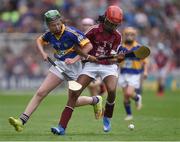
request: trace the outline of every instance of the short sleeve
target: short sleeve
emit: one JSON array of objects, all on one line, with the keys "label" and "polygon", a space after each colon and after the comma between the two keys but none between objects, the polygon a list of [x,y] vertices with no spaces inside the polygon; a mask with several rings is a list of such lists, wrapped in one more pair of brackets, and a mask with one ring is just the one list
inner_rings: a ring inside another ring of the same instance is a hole
[{"label": "short sleeve", "polygon": [[43,41],[49,42],[50,38],[50,32],[47,32],[45,33],[41,36]]},{"label": "short sleeve", "polygon": [[119,32],[116,34],[116,38],[113,45],[113,50],[117,51],[118,48],[121,43],[122,38],[121,40],[121,34]]},{"label": "short sleeve", "polygon": [[94,36],[94,32],[93,28],[90,28],[85,34],[88,39],[90,39],[90,41],[93,41]]}]

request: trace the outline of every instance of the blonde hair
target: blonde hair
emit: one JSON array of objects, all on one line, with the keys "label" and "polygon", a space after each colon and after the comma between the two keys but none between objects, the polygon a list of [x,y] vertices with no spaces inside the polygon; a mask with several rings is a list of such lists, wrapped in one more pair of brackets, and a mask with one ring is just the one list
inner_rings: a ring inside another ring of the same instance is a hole
[{"label": "blonde hair", "polygon": [[137,31],[136,28],[132,27],[128,27],[124,28],[123,32],[123,36],[125,33],[131,33],[135,34],[135,37],[137,35]]}]

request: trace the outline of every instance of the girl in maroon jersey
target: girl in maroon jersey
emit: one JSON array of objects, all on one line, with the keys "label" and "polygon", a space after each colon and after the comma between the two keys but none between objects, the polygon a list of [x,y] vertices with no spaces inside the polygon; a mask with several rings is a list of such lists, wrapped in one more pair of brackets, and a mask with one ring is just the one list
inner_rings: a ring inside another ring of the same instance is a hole
[{"label": "girl in maroon jersey", "polygon": [[[115,64],[107,60],[100,61],[96,60],[96,62],[87,62],[84,66],[83,70],[77,80],[81,85],[82,83],[82,88],[79,92],[74,92],[70,91],[69,98],[67,105],[64,110],[61,116],[61,118],[58,127],[54,127],[50,130],[55,134],[61,135],[65,134],[65,129],[71,117],[77,99],[80,95],[83,90],[88,86],[90,82],[98,77],[101,77],[106,87],[107,91],[108,94],[104,112],[103,120],[104,130],[106,132],[110,131],[111,127],[110,119],[112,118],[115,101],[117,81],[118,79],[118,68],[117,64]],[[120,33],[116,30],[122,21],[123,17],[123,13],[121,9],[117,6],[109,6],[106,11],[104,15],[99,18],[100,24],[92,26],[86,34],[86,35],[92,44],[93,45],[93,49],[89,52],[89,54],[86,59],[97,57],[108,56],[115,54],[118,46],[121,42],[121,37]],[[102,110],[97,112],[97,116],[95,117],[100,118],[102,115]],[[96,106],[99,107],[101,106]],[[96,107],[95,110],[97,109]]]}]

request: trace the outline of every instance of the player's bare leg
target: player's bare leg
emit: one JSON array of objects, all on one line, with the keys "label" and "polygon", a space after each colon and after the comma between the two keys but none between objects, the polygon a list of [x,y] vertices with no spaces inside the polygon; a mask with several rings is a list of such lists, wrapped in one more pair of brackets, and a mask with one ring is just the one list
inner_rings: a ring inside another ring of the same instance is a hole
[{"label": "player's bare leg", "polygon": [[[96,95],[91,97],[85,96],[79,96],[76,102],[76,106],[75,104],[76,107],[87,105],[93,105],[94,112],[95,116],[96,119],[100,119],[102,116],[102,108],[101,110],[102,106],[102,97],[97,94],[93,94]],[[87,80],[91,79],[90,80],[91,80],[90,83],[91,81],[91,84],[93,79],[85,75],[87,78],[83,77]]]},{"label": "player's bare leg", "polygon": [[107,91],[108,95],[106,101],[104,113],[103,122],[104,127],[103,128],[105,132],[107,132],[111,130],[111,124],[110,119],[112,118],[113,114],[114,107],[115,103],[116,91],[117,81],[117,77],[112,75],[108,76],[103,80],[105,84]]},{"label": "player's bare leg", "polygon": [[142,108],[142,99],[141,95],[135,94],[135,88],[134,87],[129,85],[127,88],[127,95],[128,93],[130,97],[131,95],[131,98],[135,101],[136,109],[139,110]]},{"label": "player's bare leg", "polygon": [[136,95],[136,93],[134,96],[135,88],[132,86],[128,85],[128,86],[123,88],[124,100],[124,105],[127,116],[126,115],[125,120],[132,120],[133,118],[131,110],[130,102],[130,98],[132,98],[135,102],[137,110],[140,110],[142,106],[142,99],[140,95]]},{"label": "player's bare leg", "polygon": [[91,95],[91,96],[95,96],[99,95],[98,92],[100,91],[100,87],[99,84],[95,84],[91,85],[92,81],[88,87],[89,91]]},{"label": "player's bare leg", "polygon": [[100,95],[102,96],[102,94],[103,96],[106,91],[106,88],[104,83],[101,83],[99,87],[100,87],[99,94]]},{"label": "player's bare leg", "polygon": [[9,120],[10,124],[14,126],[17,132],[18,131],[22,131],[23,129],[23,125],[27,122],[29,118],[39,105],[41,102],[48,94],[50,92],[60,84],[63,80],[62,80],[52,73],[50,71],[47,76],[35,94],[27,106],[24,112],[20,115],[19,119],[14,119],[16,118],[10,117]]},{"label": "player's bare leg", "polygon": [[140,86],[137,88],[135,88],[135,92],[137,96],[138,95],[142,96],[143,90],[143,81],[148,77],[143,75],[145,74],[141,74],[140,81]]},{"label": "player's bare leg", "polygon": [[91,95],[91,96],[95,96],[99,95],[99,94],[101,87],[100,89],[101,82],[100,78],[96,78],[98,79],[94,80],[89,84],[88,89]]},{"label": "player's bare leg", "polygon": [[75,108],[76,107],[88,105],[93,105],[94,112],[95,116],[96,119],[100,119],[102,116],[103,110],[101,109],[102,107],[102,97],[99,95],[95,95],[97,96],[88,97],[90,96],[79,96],[76,102]]},{"label": "player's bare leg", "polygon": [[95,96],[99,95],[102,96],[106,90],[104,83],[100,82],[102,81],[98,79],[96,80],[91,82],[88,87],[89,91],[91,95],[91,96]]},{"label": "player's bare leg", "polygon": [[88,104],[92,104],[93,100],[93,97],[83,96],[79,96],[76,102],[75,107],[78,107],[83,106]]},{"label": "player's bare leg", "polygon": [[165,79],[161,77],[161,78],[158,79],[158,85],[157,96],[163,96],[164,94],[164,85]]},{"label": "player's bare leg", "polygon": [[44,98],[45,97],[54,89],[61,83],[64,81],[62,80],[52,73],[50,71],[48,75],[40,87],[37,91],[36,93],[31,100],[26,108],[24,113],[29,116],[31,116],[31,115],[36,109],[40,103]]},{"label": "player's bare leg", "polygon": [[127,115],[124,120],[129,121],[127,120],[132,120],[133,118],[131,108],[130,102],[131,104],[130,99],[132,97],[133,89],[132,87],[127,86],[123,88],[123,90],[124,102],[123,100],[125,111],[126,111],[126,115]]}]

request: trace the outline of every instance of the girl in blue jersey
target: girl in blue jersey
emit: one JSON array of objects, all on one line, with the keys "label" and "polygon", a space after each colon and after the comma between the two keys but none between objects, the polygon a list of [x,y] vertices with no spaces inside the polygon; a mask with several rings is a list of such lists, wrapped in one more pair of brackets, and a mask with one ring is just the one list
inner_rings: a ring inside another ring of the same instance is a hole
[{"label": "girl in blue jersey", "polygon": [[[62,21],[60,13],[56,10],[49,10],[49,11],[45,13],[45,21],[48,27],[49,31],[48,31],[42,35],[37,39],[37,48],[40,54],[46,62],[48,59],[48,54],[44,51],[44,47],[46,44],[50,44],[55,50],[55,52],[54,56],[56,59],[56,64],[66,72],[66,74],[70,76],[71,78],[76,79],[81,71],[82,67],[80,59],[80,56],[76,53],[78,53],[92,61],[96,61],[96,58],[94,56],[90,56],[87,54],[92,48],[90,41],[86,38],[84,34],[78,30],[72,27],[65,26]],[[50,67],[49,71],[45,79],[27,106],[25,110],[20,116],[18,119],[11,117],[9,119],[10,124],[14,126],[15,130],[19,132],[23,130],[23,125],[27,122],[29,118],[36,109],[40,103],[48,94],[49,93],[60,84],[64,81],[64,76],[53,66],[51,67]],[[81,99],[77,100],[76,106],[79,106],[89,104],[93,104],[94,106],[100,102],[101,103],[99,100],[99,95],[97,98],[96,96],[92,97],[87,97],[83,96],[83,99]]]}]

